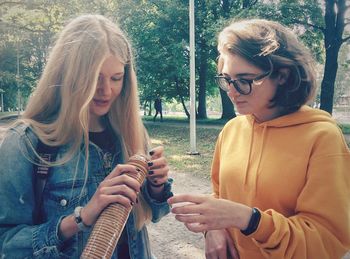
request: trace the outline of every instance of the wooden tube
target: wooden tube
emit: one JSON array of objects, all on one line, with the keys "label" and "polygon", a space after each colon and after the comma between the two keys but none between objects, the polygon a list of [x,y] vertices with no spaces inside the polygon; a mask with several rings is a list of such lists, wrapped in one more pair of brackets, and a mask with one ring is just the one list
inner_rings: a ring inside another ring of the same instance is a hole
[{"label": "wooden tube", "polygon": [[[81,256],[81,259],[92,259],[111,258],[127,221],[131,208],[127,209],[122,205],[118,203],[114,203],[106,207],[102,212],[96,222],[91,233],[87,243]],[[135,155],[129,158],[128,164],[134,165],[138,170],[138,174],[130,173],[125,173],[134,178],[141,184],[143,183],[147,174],[148,169],[147,158],[142,155]]]}]

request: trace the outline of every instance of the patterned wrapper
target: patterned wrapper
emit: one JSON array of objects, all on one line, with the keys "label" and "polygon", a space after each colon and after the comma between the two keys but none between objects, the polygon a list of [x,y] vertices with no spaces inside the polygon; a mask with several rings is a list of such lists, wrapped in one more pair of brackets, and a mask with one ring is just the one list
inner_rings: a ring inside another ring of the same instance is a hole
[{"label": "patterned wrapper", "polygon": [[[80,258],[82,259],[99,258],[97,259],[106,258],[111,258],[120,237],[127,221],[130,212],[132,208],[127,209],[122,205],[117,203],[113,203],[106,207],[100,215],[95,224],[92,231],[85,248]],[[125,173],[134,178],[141,184],[143,183],[147,174],[148,168],[148,161],[146,157],[142,155],[135,155],[129,158],[128,164],[131,164],[138,168],[138,174],[130,173]]]}]

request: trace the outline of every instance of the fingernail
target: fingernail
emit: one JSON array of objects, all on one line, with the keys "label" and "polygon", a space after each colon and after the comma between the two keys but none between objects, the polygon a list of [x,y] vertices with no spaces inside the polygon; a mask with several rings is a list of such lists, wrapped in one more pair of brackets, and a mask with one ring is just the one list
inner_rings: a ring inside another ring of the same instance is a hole
[{"label": "fingernail", "polygon": [[153,162],[148,162],[148,166],[152,166],[153,164]]},{"label": "fingernail", "polygon": [[152,156],[154,153],[154,151],[150,151],[149,154]]},{"label": "fingernail", "polygon": [[151,170],[147,172],[150,174],[148,175],[153,175],[155,173],[153,172],[155,171]]}]

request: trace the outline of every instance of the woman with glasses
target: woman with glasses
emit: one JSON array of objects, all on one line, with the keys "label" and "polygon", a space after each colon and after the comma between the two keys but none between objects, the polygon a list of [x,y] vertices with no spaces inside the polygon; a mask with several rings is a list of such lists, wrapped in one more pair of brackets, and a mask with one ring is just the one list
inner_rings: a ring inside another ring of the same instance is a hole
[{"label": "woman with glasses", "polygon": [[206,254],[207,258],[334,258],[341,258],[350,248],[350,153],[340,129],[328,113],[306,105],[311,99],[316,88],[312,56],[289,30],[278,23],[265,20],[247,20],[233,23],[220,32],[218,43],[219,57],[217,83],[222,90],[226,91],[240,115],[227,123],[218,137],[213,159],[211,174],[213,192],[212,196],[202,195],[178,194],[168,200],[178,220],[185,223],[188,229],[195,232],[204,232]]}]

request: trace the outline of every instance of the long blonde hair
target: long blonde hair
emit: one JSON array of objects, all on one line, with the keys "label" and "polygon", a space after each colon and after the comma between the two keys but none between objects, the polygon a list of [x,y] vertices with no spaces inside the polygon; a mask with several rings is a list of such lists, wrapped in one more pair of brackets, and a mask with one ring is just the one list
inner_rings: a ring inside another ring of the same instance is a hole
[{"label": "long blonde hair", "polygon": [[99,72],[103,62],[110,55],[117,57],[125,66],[125,72],[121,94],[116,99],[106,117],[115,133],[119,135],[123,144],[124,157],[126,161],[131,154],[146,152],[148,137],[139,115],[139,102],[137,90],[137,82],[134,68],[132,51],[130,43],[120,28],[110,20],[100,15],[83,15],[74,19],[65,26],[52,49],[45,68],[38,84],[29,101],[25,111],[17,123],[26,123],[31,127],[42,142],[51,146],[69,145],[69,150],[58,163],[63,163],[71,159],[78,150],[83,141],[86,148],[86,178],[88,171],[88,155],[89,105],[96,90]]}]

